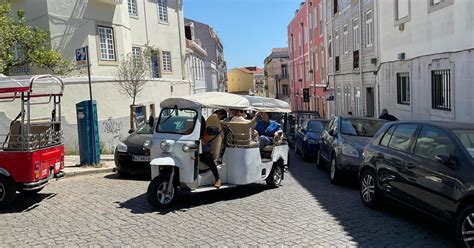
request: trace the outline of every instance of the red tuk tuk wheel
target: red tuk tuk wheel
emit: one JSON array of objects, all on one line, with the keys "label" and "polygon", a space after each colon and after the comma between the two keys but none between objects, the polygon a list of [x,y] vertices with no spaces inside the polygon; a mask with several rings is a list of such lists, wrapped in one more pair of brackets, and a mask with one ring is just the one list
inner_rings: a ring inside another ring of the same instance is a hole
[{"label": "red tuk tuk wheel", "polygon": [[14,200],[16,196],[16,188],[15,184],[11,178],[0,175],[0,209],[4,208],[10,205]]}]

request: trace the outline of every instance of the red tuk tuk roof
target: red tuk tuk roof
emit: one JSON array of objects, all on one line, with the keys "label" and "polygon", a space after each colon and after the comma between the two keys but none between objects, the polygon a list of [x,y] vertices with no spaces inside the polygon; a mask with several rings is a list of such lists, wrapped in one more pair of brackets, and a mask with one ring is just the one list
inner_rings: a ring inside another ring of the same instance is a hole
[{"label": "red tuk tuk roof", "polygon": [[8,77],[0,77],[0,99],[8,99],[20,97],[16,93],[23,93],[30,92],[30,97],[53,96],[58,95],[62,95],[64,87],[64,84],[60,78],[54,76],[48,75],[38,75],[34,76]]}]

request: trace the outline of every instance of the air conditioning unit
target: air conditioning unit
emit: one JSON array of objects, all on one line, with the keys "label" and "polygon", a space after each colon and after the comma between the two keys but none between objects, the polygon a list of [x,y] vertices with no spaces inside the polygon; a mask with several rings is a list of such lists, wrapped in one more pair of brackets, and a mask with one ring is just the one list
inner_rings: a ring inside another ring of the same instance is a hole
[{"label": "air conditioning unit", "polygon": [[401,60],[405,60],[405,53],[399,53],[398,55],[398,59]]}]

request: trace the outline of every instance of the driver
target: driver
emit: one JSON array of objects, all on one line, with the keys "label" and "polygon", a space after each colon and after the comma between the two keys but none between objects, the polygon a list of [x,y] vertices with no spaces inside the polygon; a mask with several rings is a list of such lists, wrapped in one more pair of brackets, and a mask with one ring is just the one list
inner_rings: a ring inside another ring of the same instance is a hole
[{"label": "driver", "polygon": [[271,114],[267,112],[263,112],[262,115],[262,120],[259,121],[256,126],[255,129],[258,133],[259,137],[259,143],[261,151],[265,146],[271,145],[273,143],[273,139],[278,136],[283,134],[283,130],[282,132],[280,125],[275,121],[271,120]]}]

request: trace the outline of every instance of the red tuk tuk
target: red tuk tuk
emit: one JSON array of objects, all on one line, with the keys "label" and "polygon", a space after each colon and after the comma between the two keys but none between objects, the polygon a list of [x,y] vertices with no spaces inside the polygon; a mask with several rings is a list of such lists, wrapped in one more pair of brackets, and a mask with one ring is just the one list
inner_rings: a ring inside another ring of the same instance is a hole
[{"label": "red tuk tuk", "polygon": [[[8,103],[20,102],[19,113],[10,124],[5,133],[0,131],[0,208],[8,206],[15,199],[17,191],[24,194],[35,194],[44,188],[52,178],[59,178],[64,176],[64,155],[63,134],[61,130],[61,98],[63,93],[64,85],[60,78],[49,75],[40,75],[28,78],[0,77],[0,105]],[[37,116],[39,112],[43,113],[42,117]]]}]

